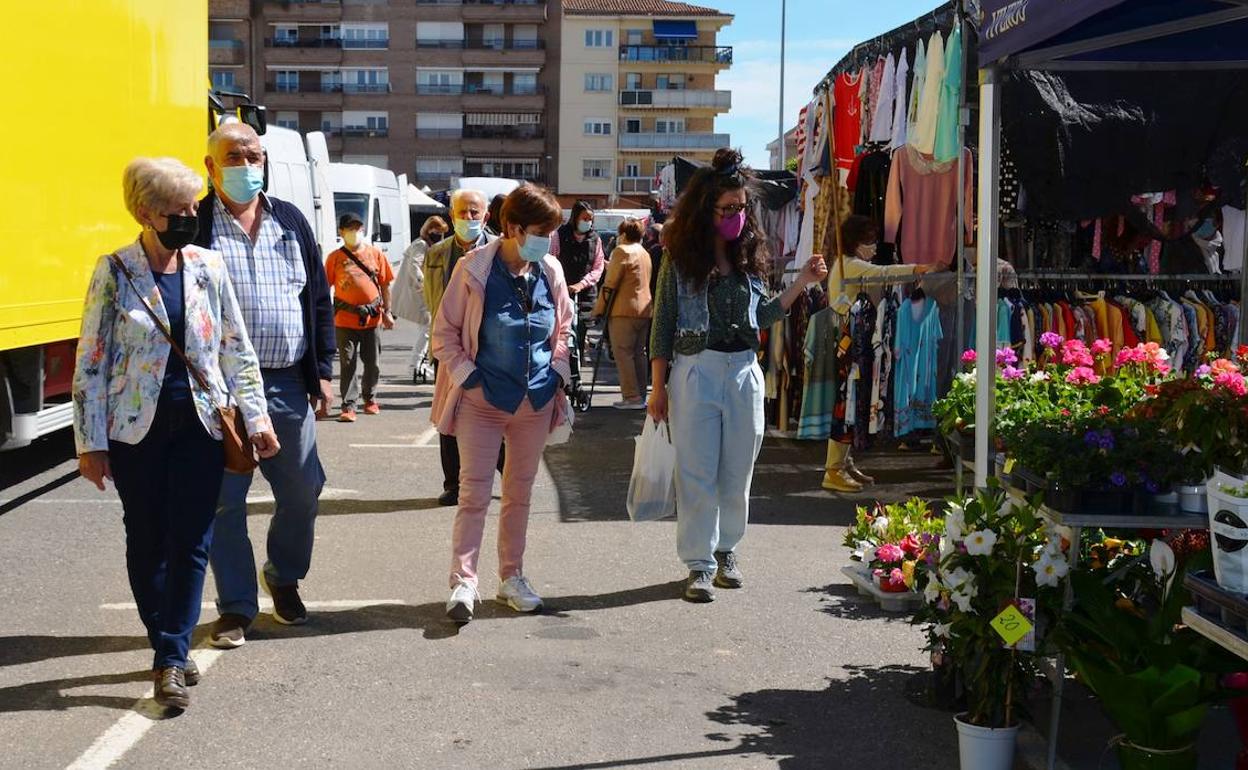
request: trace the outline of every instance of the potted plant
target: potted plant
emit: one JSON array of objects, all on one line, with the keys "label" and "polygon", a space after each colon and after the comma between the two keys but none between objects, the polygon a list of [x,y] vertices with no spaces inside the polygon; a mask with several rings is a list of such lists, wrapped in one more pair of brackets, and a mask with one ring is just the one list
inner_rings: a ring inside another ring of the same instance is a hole
[{"label": "potted plant", "polygon": [[962,355],[962,361],[969,370],[956,376],[947,393],[932,404],[932,413],[937,423],[937,431],[953,448],[959,459],[971,462],[974,458],[973,438],[975,427],[975,350],[967,350]]},{"label": "potted plant", "polygon": [[[851,549],[851,558],[859,573],[875,578],[883,576],[889,578],[890,587],[883,586],[880,580],[874,580],[882,589],[900,592],[911,589],[912,577],[902,581],[894,580],[893,569],[901,570],[903,576],[912,571],[914,562],[920,558],[925,549],[936,544],[936,535],[943,530],[943,519],[937,515],[928,502],[920,498],[913,498],[901,503],[858,506],[854,524],[847,529],[842,545]],[[880,548],[885,548],[881,557]]]},{"label": "potted plant", "polygon": [[1006,770],[1012,767],[1017,733],[1025,707],[1024,698],[1039,674],[1036,665],[1036,635],[1007,644],[991,623],[1008,608],[1018,609],[1038,627],[1050,626],[1054,610],[1060,605],[1060,582],[1068,570],[1069,531],[1049,524],[1038,515],[1036,503],[1012,501],[993,479],[987,488],[964,501],[950,503],[938,558],[922,562],[915,581],[926,599],[915,620],[927,625],[928,649],[951,661],[961,673],[966,693],[967,711],[956,716],[962,770]]},{"label": "potted plant", "polygon": [[1112,722],[1123,732],[1112,742],[1123,770],[1195,770],[1197,763],[1195,741],[1210,705],[1223,696],[1218,683],[1219,676],[1242,668],[1242,663],[1180,623],[1182,608],[1190,601],[1180,579],[1186,568],[1207,557],[1207,549],[1197,550],[1189,545],[1202,540],[1179,535],[1174,548],[1162,540],[1154,540],[1144,555],[1125,548],[1096,569],[1074,573],[1071,577],[1075,600],[1072,609],[1064,615],[1055,636],[1082,682],[1096,695]]}]

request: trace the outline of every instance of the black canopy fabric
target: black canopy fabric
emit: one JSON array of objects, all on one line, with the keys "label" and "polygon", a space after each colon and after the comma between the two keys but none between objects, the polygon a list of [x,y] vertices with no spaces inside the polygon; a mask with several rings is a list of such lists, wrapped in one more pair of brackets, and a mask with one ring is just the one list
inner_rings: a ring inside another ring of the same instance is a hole
[{"label": "black canopy fabric", "polygon": [[1038,44],[1074,27],[1082,21],[1106,9],[1120,4],[1124,0],[1081,0],[1074,2],[1067,0],[979,0],[980,11],[974,16],[979,33],[979,60],[982,67]]},{"label": "black canopy fabric", "polygon": [[[761,199],[765,207],[771,210],[779,210],[797,197],[799,187],[796,175],[790,171],[754,170],[751,172],[758,178],[758,184],[755,192]],[[677,156],[672,159],[675,166],[676,188],[677,195],[682,194],[695,171],[710,164],[693,159]]]},{"label": "black canopy fabric", "polygon": [[[921,39],[927,41],[938,29],[947,35],[956,23],[956,2],[950,0],[911,22],[857,45],[836,64],[815,88],[816,93],[827,90],[839,75],[858,71],[867,65],[874,65],[877,59],[911,46]],[[967,56],[966,61],[973,61],[973,57]]]}]

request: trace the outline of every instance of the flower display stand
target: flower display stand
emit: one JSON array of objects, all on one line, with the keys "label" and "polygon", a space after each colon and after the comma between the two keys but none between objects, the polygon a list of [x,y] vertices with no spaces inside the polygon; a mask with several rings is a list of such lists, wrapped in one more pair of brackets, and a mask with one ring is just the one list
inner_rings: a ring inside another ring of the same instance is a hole
[{"label": "flower display stand", "polygon": [[853,566],[842,567],[842,574],[849,578],[861,596],[871,598],[884,612],[893,613],[912,613],[922,602],[922,596],[913,590],[900,593],[894,593],[885,591],[875,584],[869,573],[864,573]]}]

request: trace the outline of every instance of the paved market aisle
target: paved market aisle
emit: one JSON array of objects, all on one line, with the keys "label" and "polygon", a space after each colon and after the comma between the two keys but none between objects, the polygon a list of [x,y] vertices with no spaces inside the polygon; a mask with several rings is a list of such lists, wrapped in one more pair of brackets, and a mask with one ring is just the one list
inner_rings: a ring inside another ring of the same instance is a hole
[{"label": "paved market aisle", "polygon": [[[704,607],[680,602],[673,522],[634,525],[626,519],[624,497],[640,415],[599,408],[582,418],[572,444],[548,451],[535,493],[526,570],[549,604],[546,614],[525,618],[486,602],[475,622],[460,631],[443,621],[452,509],[436,507],[441,481],[437,449],[426,428],[432,387],[406,380],[407,331],[386,335],[381,416],[319,426],[329,488],[322,506],[312,573],[302,586],[314,612],[306,627],[282,628],[263,616],[243,649],[195,653],[208,668],[185,715],[155,721],[150,702],[134,704],[147,688],[150,659],[125,579],[120,504],[75,476],[67,434],[18,455],[0,455],[0,618],[0,739],[6,768],[53,768],[117,757],[116,767],[216,767],[601,768],[667,766],[685,768],[955,768],[958,750],[949,715],[913,704],[906,694],[926,665],[919,630],[861,603],[839,572],[847,557],[840,541],[854,504],[819,490],[822,446],[768,441],[754,488],[753,522],[740,554],[749,584]],[[863,461],[866,468],[883,467],[881,493],[944,495],[949,479],[929,454]],[[254,544],[261,545],[271,506],[260,481],[250,522]],[[491,515],[482,567],[483,593],[493,596],[495,515]],[[613,387],[598,403],[619,398]]]}]

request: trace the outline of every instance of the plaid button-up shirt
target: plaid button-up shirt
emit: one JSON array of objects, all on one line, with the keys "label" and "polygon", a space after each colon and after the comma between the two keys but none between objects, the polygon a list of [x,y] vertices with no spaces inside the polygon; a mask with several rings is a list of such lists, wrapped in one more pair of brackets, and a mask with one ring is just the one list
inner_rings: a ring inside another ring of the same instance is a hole
[{"label": "plaid button-up shirt", "polygon": [[255,244],[219,198],[214,198],[212,248],[223,255],[246,327],[262,368],[284,368],[298,364],[307,350],[307,334],[300,295],[308,281],[300,246],[294,232],[284,231],[274,216],[267,198],[262,198],[261,221]]}]

